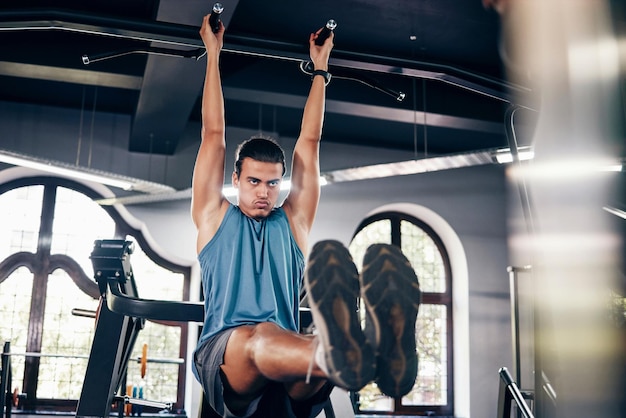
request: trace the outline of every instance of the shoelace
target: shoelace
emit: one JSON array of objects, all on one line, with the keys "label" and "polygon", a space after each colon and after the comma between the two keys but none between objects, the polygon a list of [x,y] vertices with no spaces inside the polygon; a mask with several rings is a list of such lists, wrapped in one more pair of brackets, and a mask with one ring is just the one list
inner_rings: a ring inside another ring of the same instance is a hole
[{"label": "shoelace", "polygon": [[310,378],[312,373],[313,365],[315,361],[317,350],[319,344],[319,340],[317,336],[313,339],[313,350],[309,364],[305,381],[306,385],[310,383]]},{"label": "shoelace", "polygon": [[[311,355],[311,359],[309,362],[309,367],[306,373],[306,377],[305,381],[307,385],[312,382],[311,381],[311,373],[313,373],[313,363],[315,363],[315,359],[317,356],[317,351],[319,347],[320,343],[320,338],[316,335],[313,339],[313,355]],[[326,371],[322,366],[321,368],[325,373]]]}]

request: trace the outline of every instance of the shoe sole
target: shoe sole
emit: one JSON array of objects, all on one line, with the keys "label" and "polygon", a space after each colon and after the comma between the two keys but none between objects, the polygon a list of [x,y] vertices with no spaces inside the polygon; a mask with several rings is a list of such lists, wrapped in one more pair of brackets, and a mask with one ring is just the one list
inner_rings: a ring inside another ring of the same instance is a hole
[{"label": "shoe sole", "polygon": [[309,303],[319,340],[323,347],[330,381],[346,390],[357,391],[375,378],[375,357],[373,348],[365,339],[357,312],[357,303],[360,292],[358,274],[348,250],[339,241],[324,241],[318,243],[313,247],[305,275],[305,286],[308,293]]},{"label": "shoe sole", "polygon": [[360,278],[361,282],[361,293],[366,309],[366,318],[365,333],[376,348],[377,356],[377,375],[376,382],[383,393],[392,397],[400,397],[410,392],[414,385],[417,372],[418,358],[416,350],[415,325],[421,299],[421,293],[417,277],[411,265],[398,247],[386,244],[374,244],[368,248],[364,257],[363,268]]}]

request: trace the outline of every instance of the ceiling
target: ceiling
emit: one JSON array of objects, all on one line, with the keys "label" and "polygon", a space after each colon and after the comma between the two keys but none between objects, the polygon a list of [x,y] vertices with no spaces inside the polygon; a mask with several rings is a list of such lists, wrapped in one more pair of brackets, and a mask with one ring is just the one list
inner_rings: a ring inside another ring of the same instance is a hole
[{"label": "ceiling", "polygon": [[[504,82],[505,73],[498,49],[500,28],[498,14],[477,0],[409,0],[381,1],[367,0],[298,2],[283,0],[269,2],[223,0],[223,19],[227,29],[221,63],[228,125],[297,137],[302,107],[311,81],[300,69],[300,62],[308,60],[308,35],[332,18],[338,23],[330,67],[333,78],[327,92],[328,101],[324,141],[423,152],[439,155],[506,146],[503,124],[505,110],[513,98],[528,93],[528,88]],[[195,59],[202,44],[197,31],[212,2],[191,0],[53,0],[3,0],[0,4],[0,100],[112,112],[132,115],[132,129],[128,143],[129,151],[173,155],[187,122],[199,120],[205,58]],[[83,55],[89,56],[90,64],[83,64]],[[404,101],[397,100],[400,93],[405,93]]]},{"label": "ceiling", "polygon": [[[302,110],[311,80],[299,67],[308,60],[308,36],[332,18],[338,23],[329,71],[334,75],[328,89],[323,142],[412,152],[416,155],[448,156],[509,146],[504,124],[508,109],[515,105],[535,109],[533,90],[518,77],[510,83],[514,69],[505,67],[506,42],[502,42],[500,15],[487,4],[507,2],[491,0],[361,0],[300,2],[285,0],[266,2],[247,0],[223,0],[226,34],[221,63],[227,125],[292,138],[298,135]],[[198,26],[213,4],[197,0],[1,0],[0,5],[0,101],[44,105],[128,115],[132,120],[127,150],[136,153],[177,155],[187,123],[199,121],[205,62]],[[521,145],[531,137],[535,112],[529,110],[516,128]],[[616,22],[624,29],[624,7],[619,5]]]}]

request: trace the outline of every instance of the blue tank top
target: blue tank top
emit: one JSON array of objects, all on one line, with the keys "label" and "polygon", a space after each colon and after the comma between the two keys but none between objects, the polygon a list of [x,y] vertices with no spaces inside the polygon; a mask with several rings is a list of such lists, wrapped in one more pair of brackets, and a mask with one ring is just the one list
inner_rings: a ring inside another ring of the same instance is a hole
[{"label": "blue tank top", "polygon": [[265,322],[273,322],[286,329],[297,331],[299,326],[299,299],[305,263],[304,257],[292,234],[286,214],[282,208],[277,208],[265,219],[257,221],[248,217],[236,206],[231,203],[215,235],[198,254],[204,295],[205,320],[199,342],[200,343],[223,330],[241,325]]}]

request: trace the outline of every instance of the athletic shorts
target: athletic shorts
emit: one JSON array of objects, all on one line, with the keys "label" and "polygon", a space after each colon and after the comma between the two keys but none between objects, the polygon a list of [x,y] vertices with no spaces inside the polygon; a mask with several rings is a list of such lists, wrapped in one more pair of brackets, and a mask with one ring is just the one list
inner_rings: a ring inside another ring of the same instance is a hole
[{"label": "athletic shorts", "polygon": [[263,394],[251,402],[245,414],[241,415],[234,415],[224,403],[223,395],[224,389],[220,367],[223,363],[224,355],[228,339],[235,328],[230,328],[219,333],[205,341],[197,348],[194,354],[194,361],[200,383],[203,389],[205,398],[209,405],[219,414],[224,417],[241,418],[245,417],[256,418],[314,418],[326,407],[331,404],[329,398],[333,385],[328,382],[312,397],[303,401],[295,401],[290,398],[281,382],[270,382]]}]

